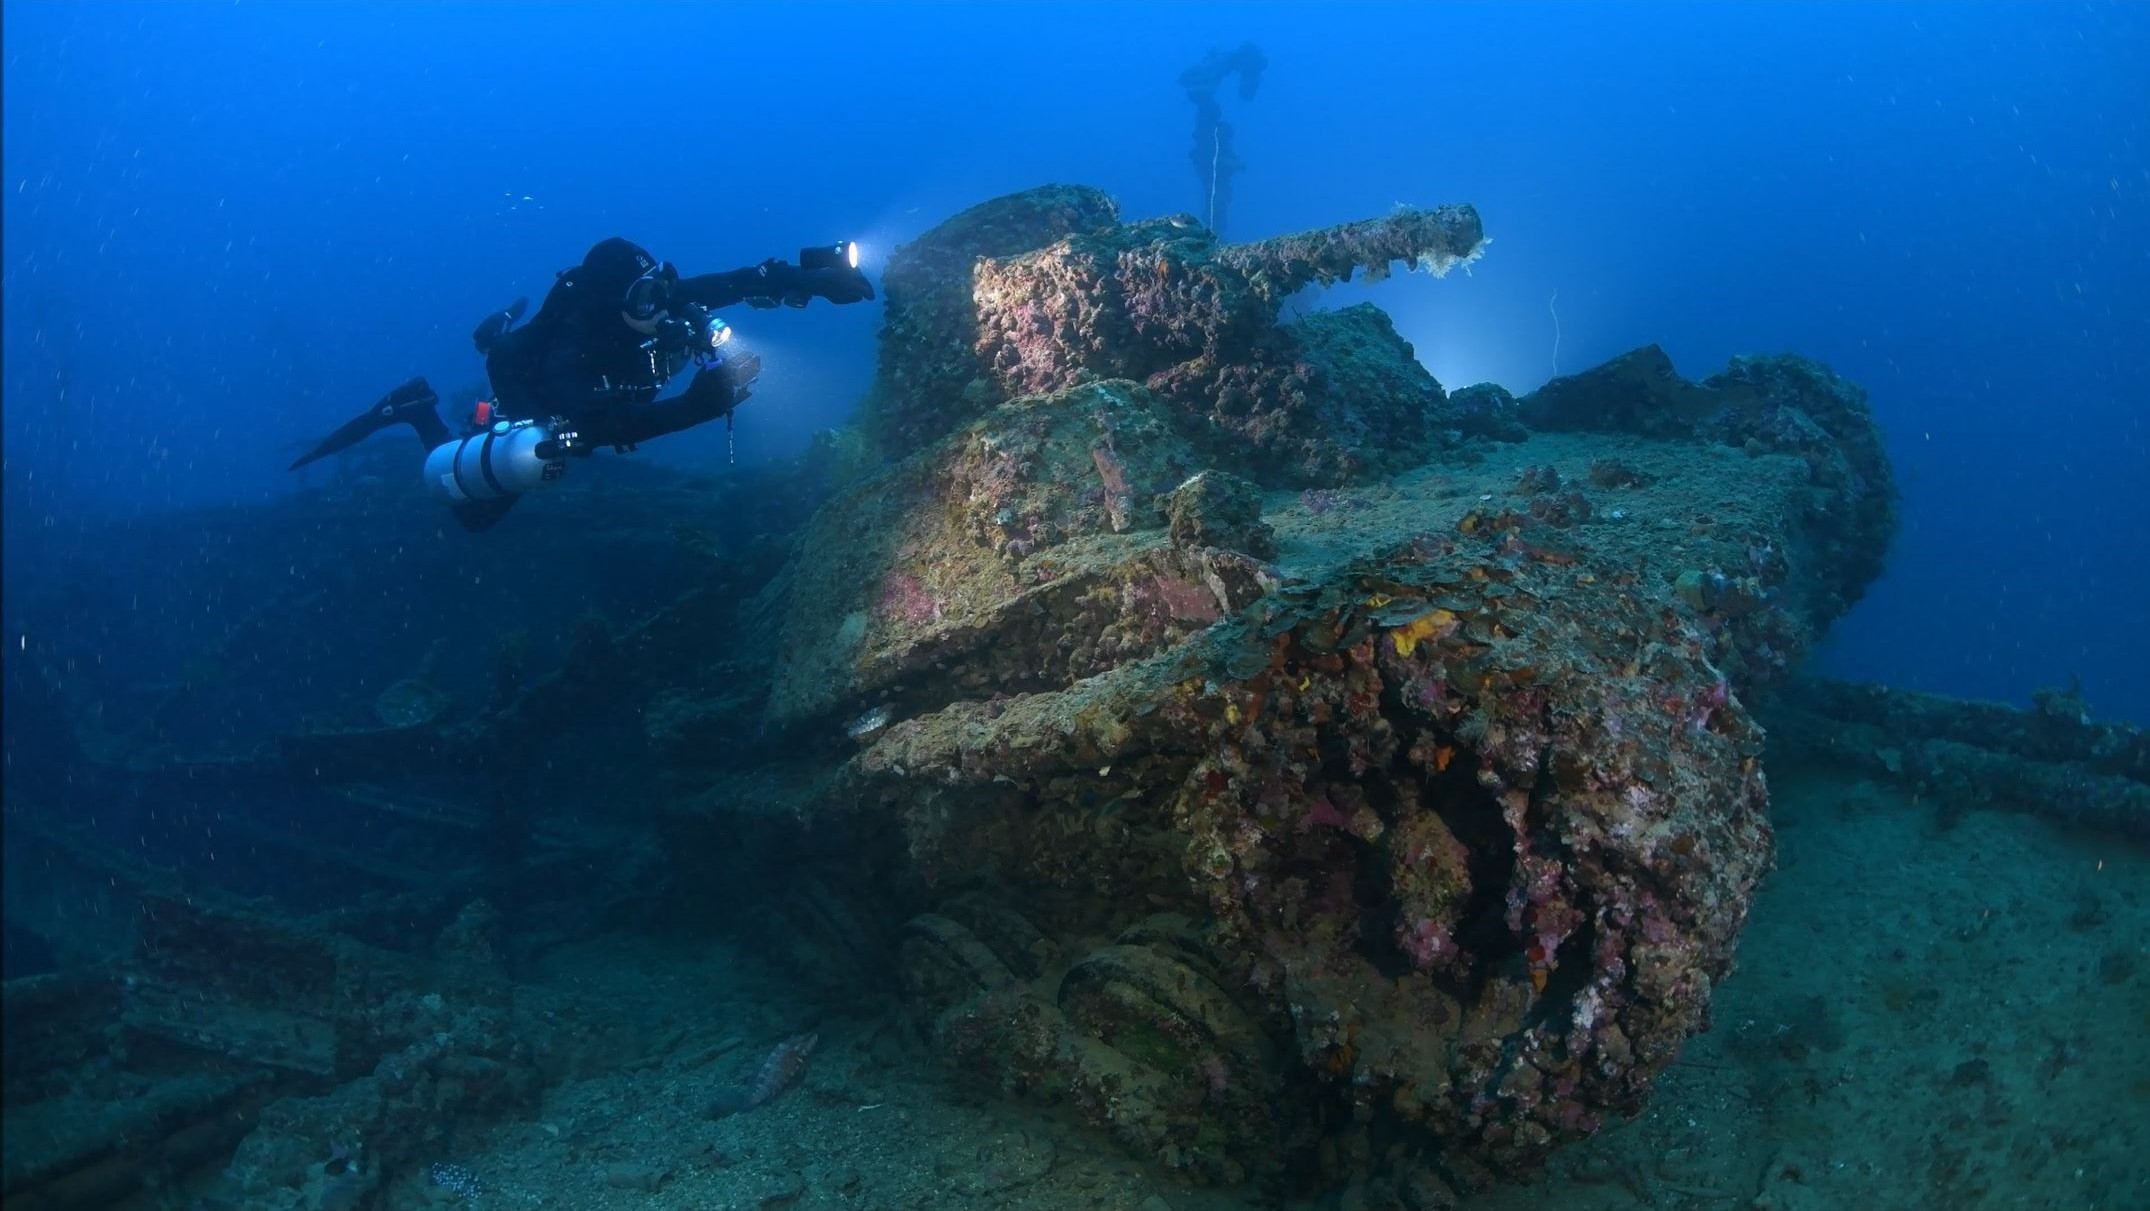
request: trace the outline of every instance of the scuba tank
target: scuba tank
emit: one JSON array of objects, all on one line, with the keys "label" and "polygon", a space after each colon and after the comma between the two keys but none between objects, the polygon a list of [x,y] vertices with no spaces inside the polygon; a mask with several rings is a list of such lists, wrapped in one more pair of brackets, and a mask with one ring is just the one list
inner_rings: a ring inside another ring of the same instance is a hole
[{"label": "scuba tank", "polygon": [[[550,485],[564,476],[566,456],[575,450],[575,433],[560,431],[556,423],[533,420],[499,420],[484,425],[479,432],[436,446],[426,456],[423,475],[430,492],[452,504],[516,497]],[[481,419],[490,411],[481,403]]]}]

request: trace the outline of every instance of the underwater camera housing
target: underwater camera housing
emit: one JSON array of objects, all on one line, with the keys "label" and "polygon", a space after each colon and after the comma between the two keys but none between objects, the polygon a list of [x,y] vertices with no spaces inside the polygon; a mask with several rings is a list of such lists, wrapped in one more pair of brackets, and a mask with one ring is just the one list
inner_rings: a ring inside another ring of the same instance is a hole
[{"label": "underwater camera housing", "polygon": [[732,338],[732,329],[725,321],[698,304],[686,303],[675,307],[672,316],[658,324],[656,342],[668,350],[679,350],[698,363],[705,364],[716,359],[720,351]]},{"label": "underwater camera housing", "polygon": [[651,375],[661,383],[682,371],[690,363],[705,366],[719,364],[723,358],[723,351],[734,335],[730,325],[699,304],[687,303],[673,307],[670,317],[658,323],[655,333],[640,346],[649,359]]},{"label": "underwater camera housing", "polygon": [[799,259],[800,268],[808,270],[831,268],[855,271],[858,266],[858,246],[856,241],[845,241],[837,244],[802,248]]}]

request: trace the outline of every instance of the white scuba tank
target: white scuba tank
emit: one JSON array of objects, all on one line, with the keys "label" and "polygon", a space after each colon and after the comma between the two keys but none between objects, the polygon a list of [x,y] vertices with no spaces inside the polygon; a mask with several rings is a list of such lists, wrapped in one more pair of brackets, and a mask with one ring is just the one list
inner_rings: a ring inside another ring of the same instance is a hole
[{"label": "white scuba tank", "polygon": [[430,492],[451,503],[519,496],[549,485],[563,476],[565,467],[546,425],[530,420],[501,420],[479,433],[437,446],[425,457],[424,474]]}]

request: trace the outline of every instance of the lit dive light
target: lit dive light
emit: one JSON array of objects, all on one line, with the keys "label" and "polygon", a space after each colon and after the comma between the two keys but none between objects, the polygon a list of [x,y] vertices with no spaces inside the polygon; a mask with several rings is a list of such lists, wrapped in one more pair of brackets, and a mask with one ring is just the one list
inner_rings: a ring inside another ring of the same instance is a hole
[{"label": "lit dive light", "polygon": [[847,241],[838,244],[801,249],[800,264],[802,269],[842,268],[856,271],[858,263],[858,246],[856,241]]}]

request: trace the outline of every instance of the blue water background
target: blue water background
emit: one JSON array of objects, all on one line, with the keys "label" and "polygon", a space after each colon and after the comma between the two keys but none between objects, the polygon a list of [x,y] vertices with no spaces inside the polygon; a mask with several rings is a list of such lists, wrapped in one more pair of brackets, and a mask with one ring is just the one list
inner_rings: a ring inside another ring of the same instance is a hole
[{"label": "blue water background", "polygon": [[[483,382],[468,330],[515,294],[537,295],[596,238],[623,233],[695,273],[856,235],[872,260],[961,206],[1051,180],[1102,186],[1133,216],[1202,209],[1178,73],[1211,48],[1255,40],[1271,61],[1257,98],[1222,97],[1244,163],[1224,234],[1248,239],[1379,214],[1400,203],[1474,202],[1495,242],[1472,274],[1335,289],[1329,302],[1379,301],[1445,386],[1492,380],[1523,393],[1556,370],[1571,372],[1650,341],[1699,378],[1736,353],[1793,350],[1821,359],[1870,390],[1904,489],[1904,530],[1885,576],[1821,652],[1828,672],[2011,701],[2077,673],[2100,714],[2150,720],[2144,367],[2150,355],[2150,5],[1011,5],[10,3],[4,9],[4,420],[7,526],[72,525],[82,516],[288,494],[287,452],[414,373],[447,393]],[[871,376],[877,307],[737,315],[769,369],[737,433],[743,461],[783,457],[847,415]],[[722,432],[674,438],[641,456],[695,467],[722,463]]]}]

